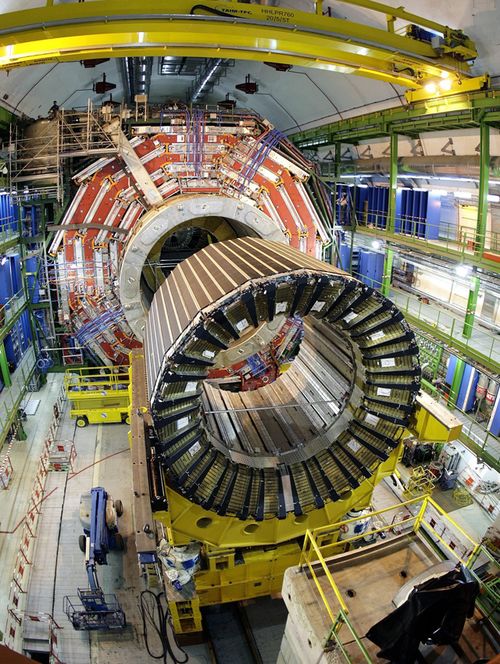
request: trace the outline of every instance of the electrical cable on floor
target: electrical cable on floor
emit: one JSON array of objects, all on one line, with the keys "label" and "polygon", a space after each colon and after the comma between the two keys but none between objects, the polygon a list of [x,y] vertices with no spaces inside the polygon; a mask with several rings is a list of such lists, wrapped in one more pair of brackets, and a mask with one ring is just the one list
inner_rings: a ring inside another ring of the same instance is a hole
[{"label": "electrical cable on floor", "polygon": [[[172,630],[169,610],[164,611],[161,600],[163,592],[156,594],[150,590],[141,591],[140,598],[140,609],[143,626],[143,632],[145,641],[146,649],[151,658],[163,661],[164,664],[167,664],[169,655],[173,664],[185,664],[189,659],[188,654],[182,649],[174,638],[175,647],[184,655],[184,659],[178,659],[174,653],[168,634],[169,625]],[[153,628],[161,643],[161,653],[157,654],[153,654],[148,638],[148,626]]]}]

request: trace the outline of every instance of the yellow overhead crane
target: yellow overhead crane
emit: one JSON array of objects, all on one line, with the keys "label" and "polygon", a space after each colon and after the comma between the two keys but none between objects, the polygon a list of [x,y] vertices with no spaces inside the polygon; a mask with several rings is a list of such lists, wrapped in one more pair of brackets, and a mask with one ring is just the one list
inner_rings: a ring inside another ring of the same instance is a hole
[{"label": "yellow overhead crane", "polygon": [[344,4],[364,8],[384,17],[385,29],[323,14],[323,3],[317,0],[315,14],[287,8],[235,2],[231,0],[207,1],[200,4],[184,0],[175,0],[160,8],[156,0],[132,0],[125,4],[120,0],[98,0],[88,3],[53,4],[53,0],[47,0],[46,6],[2,14],[0,33],[0,69],[8,70],[18,66],[85,59],[133,56],[172,56],[229,58],[289,64],[369,77],[406,87],[408,102],[480,89],[489,84],[488,76],[470,77],[470,63],[477,55],[474,43],[461,31],[415,15],[404,10],[368,0],[338,0]]}]

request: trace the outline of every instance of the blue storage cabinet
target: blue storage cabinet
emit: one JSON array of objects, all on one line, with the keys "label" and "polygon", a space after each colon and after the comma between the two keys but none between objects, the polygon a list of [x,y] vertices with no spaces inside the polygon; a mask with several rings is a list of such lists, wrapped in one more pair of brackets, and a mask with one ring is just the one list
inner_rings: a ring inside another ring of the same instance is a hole
[{"label": "blue storage cabinet", "polygon": [[479,371],[470,365],[466,364],[457,399],[456,406],[464,412],[468,412],[472,410],[476,399],[476,389],[479,378]]},{"label": "blue storage cabinet", "polygon": [[387,223],[389,192],[388,187],[364,187],[356,186],[355,191],[356,213],[358,222],[373,227],[385,230]]},{"label": "blue storage cabinet", "polygon": [[20,319],[21,333],[21,338],[20,343],[22,352],[24,353],[30,345],[30,343],[32,340],[32,332],[30,322],[29,313],[26,309],[21,315]]},{"label": "blue storage cabinet", "polygon": [[448,360],[445,381],[448,385],[452,384],[456,366],[457,362],[457,357],[452,354],[451,353]]},{"label": "blue storage cabinet", "polygon": [[349,271],[351,254],[351,246],[345,243],[341,243],[338,248],[337,267],[347,272]]},{"label": "blue storage cabinet", "polygon": [[0,231],[15,231],[17,228],[17,210],[13,204],[12,201],[11,195],[7,193],[0,193]]},{"label": "blue storage cabinet", "polygon": [[369,188],[356,186],[353,189],[354,200],[355,204],[356,217],[358,224],[366,225],[368,222],[369,200],[368,201],[369,192]]},{"label": "blue storage cabinet", "polygon": [[19,293],[23,289],[21,269],[21,259],[20,254],[9,254],[7,258],[10,262],[10,266],[12,286],[12,290],[13,294]]},{"label": "blue storage cabinet", "polygon": [[360,249],[359,251],[357,272],[359,280],[367,285],[380,290],[382,280],[384,263],[384,255],[367,249]]},{"label": "blue storage cabinet", "polygon": [[441,210],[441,199],[442,197],[440,192],[432,190],[428,192],[427,209],[427,220],[425,226],[425,238],[431,240],[439,238],[440,232]]},{"label": "blue storage cabinet", "polygon": [[6,257],[2,257],[0,260],[0,304],[5,305],[10,299],[14,293],[13,288],[11,261]]},{"label": "blue storage cabinet", "polygon": [[487,430],[497,437],[500,436],[500,389],[497,394],[496,398],[491,415],[489,420]]},{"label": "blue storage cabinet", "polygon": [[[479,378],[479,371],[465,362],[465,366],[456,401],[456,407],[465,412],[469,412],[473,408],[476,398],[476,389]],[[457,357],[451,354],[449,360],[445,380],[446,383],[451,386],[452,384],[456,366],[458,361]]]},{"label": "blue storage cabinet", "polygon": [[368,189],[368,204],[369,208],[368,213],[368,225],[370,225],[380,229],[385,229],[387,225],[389,191],[387,187],[372,187]]},{"label": "blue storage cabinet", "polygon": [[429,239],[438,239],[441,210],[441,193],[437,192],[403,188],[398,190],[396,196],[396,209],[395,232],[410,235],[414,237]]}]

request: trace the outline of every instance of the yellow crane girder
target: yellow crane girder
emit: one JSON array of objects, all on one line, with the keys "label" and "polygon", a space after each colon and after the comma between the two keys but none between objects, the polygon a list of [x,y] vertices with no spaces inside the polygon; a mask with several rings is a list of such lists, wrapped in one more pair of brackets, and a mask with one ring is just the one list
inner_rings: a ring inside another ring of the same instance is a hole
[{"label": "yellow crane girder", "polygon": [[442,34],[439,47],[393,30],[395,20],[416,21],[420,17],[370,0],[341,0],[347,3],[385,14],[387,29],[377,28],[343,19],[320,14],[321,2],[317,3],[317,13],[309,13],[286,8],[235,2],[231,0],[207,1],[200,6],[184,0],[174,0],[160,9],[156,0],[135,0],[125,3],[121,0],[98,0],[88,3],[54,4],[49,0],[45,7],[2,14],[0,33],[0,69],[55,61],[64,62],[84,59],[135,56],[172,56],[229,58],[289,64],[369,77],[403,86],[425,96],[424,87],[433,81],[448,80],[440,95],[459,92],[464,81],[479,88],[485,81],[470,78],[468,62],[477,56],[473,42],[461,32],[424,19],[418,23]]}]

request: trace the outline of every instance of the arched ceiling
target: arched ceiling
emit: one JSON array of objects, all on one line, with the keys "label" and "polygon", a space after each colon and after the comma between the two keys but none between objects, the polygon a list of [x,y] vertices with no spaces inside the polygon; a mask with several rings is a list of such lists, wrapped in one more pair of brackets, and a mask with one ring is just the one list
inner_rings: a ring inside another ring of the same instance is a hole
[{"label": "arched ceiling", "polygon": [[[255,109],[285,133],[289,133],[346,117],[404,103],[403,89],[388,83],[345,74],[295,67],[287,72],[280,72],[261,63],[236,61],[203,101],[211,103],[224,99],[227,93],[237,100],[239,105]],[[120,60],[112,60],[87,70],[79,63],[55,63],[25,67],[0,72],[0,103],[10,110],[33,117],[46,115],[54,100],[66,108],[85,107],[89,98],[96,104],[106,100],[110,95],[97,95],[92,88],[105,72],[108,81],[117,84],[112,94],[114,100],[119,101],[124,97],[124,80]],[[479,55],[473,69],[475,76],[485,72],[500,78],[500,45],[497,32],[500,21],[500,3],[491,0],[406,0],[405,9],[427,18],[461,29],[475,42]],[[184,100],[193,80],[193,76],[162,76],[158,74],[159,59],[154,57],[150,89],[150,101],[159,102],[174,98]],[[383,27],[384,17],[360,7],[355,7],[337,1],[324,3],[324,8],[330,7],[334,16],[361,22],[374,27]],[[46,2],[38,0],[4,0],[1,4],[0,13],[44,6]],[[268,0],[265,4],[313,11],[313,3],[307,0]],[[235,85],[243,82],[247,74],[259,85],[258,94],[248,95],[235,89]],[[386,0],[385,4],[399,8],[401,0]],[[399,21],[395,29],[404,28],[403,22]],[[62,0],[61,4],[76,0]]]}]

